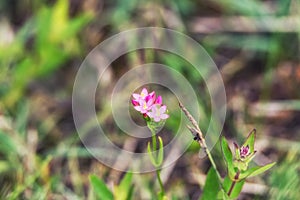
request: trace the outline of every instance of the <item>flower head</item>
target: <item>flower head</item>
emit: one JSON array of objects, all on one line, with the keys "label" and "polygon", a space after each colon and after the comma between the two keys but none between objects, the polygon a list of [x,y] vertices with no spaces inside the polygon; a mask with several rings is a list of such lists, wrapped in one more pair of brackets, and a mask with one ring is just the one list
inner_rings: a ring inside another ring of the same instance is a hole
[{"label": "flower head", "polygon": [[162,97],[160,96],[158,96],[155,101],[155,104],[157,104],[161,105],[162,103]]},{"label": "flower head", "polygon": [[154,104],[152,107],[151,112],[148,112],[147,114],[151,119],[152,117],[155,122],[159,122],[159,121],[167,119],[170,116],[164,112],[166,112],[166,107],[165,105],[161,106],[160,104]]},{"label": "flower head", "polygon": [[233,165],[238,169],[243,171],[247,170],[249,162],[253,159],[256,153],[256,152],[254,149],[255,137],[256,133],[255,129],[252,131],[251,131],[243,145],[240,148],[238,144],[234,142],[235,152]]},{"label": "flower head", "polygon": [[256,134],[256,130],[254,128],[249,134],[246,140],[243,145],[239,148],[238,144],[234,143],[235,150],[235,154],[233,157],[231,150],[225,137],[222,137],[222,144],[221,142],[223,153],[224,153],[224,157],[227,164],[228,174],[229,178],[233,181],[239,181],[245,179],[245,178],[255,176],[267,170],[273,166],[274,166],[275,162],[262,166],[250,167],[249,164],[254,157],[256,152],[254,149],[254,146]]},{"label": "flower head", "polygon": [[143,88],[140,94],[134,93],[132,94],[133,98],[131,101],[133,105],[135,110],[139,111],[143,115],[145,119],[148,117],[156,122],[167,119],[170,116],[164,112],[168,111],[166,106],[162,104],[162,97],[158,95],[156,99],[156,94],[153,90],[150,94],[146,88]]},{"label": "flower head", "polygon": [[146,99],[147,96],[149,96],[153,98],[155,97],[155,93],[154,91],[148,94],[148,90],[145,88],[143,88],[140,94],[134,93],[132,95],[135,101],[136,99],[137,101],[141,99]]},{"label": "flower head", "polygon": [[154,99],[152,98],[148,95],[145,99],[139,99],[139,101],[134,101],[131,103],[135,104],[134,108],[138,111],[142,113],[142,114],[146,113],[151,109],[154,102]]},{"label": "flower head", "polygon": [[246,158],[250,153],[249,145],[245,146],[243,146],[239,149],[240,157],[242,158]]}]

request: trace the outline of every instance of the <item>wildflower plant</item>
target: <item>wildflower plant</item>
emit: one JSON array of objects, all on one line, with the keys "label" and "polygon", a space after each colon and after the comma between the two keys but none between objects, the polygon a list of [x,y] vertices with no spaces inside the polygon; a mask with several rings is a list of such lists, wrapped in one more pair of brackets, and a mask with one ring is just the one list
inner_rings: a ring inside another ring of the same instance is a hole
[{"label": "wildflower plant", "polygon": [[[163,163],[163,153],[164,155],[163,146],[163,141],[161,137],[156,137],[156,133],[165,122],[165,120],[169,117],[167,109],[167,106],[163,104],[161,96],[156,96],[155,90],[149,93],[147,89],[143,88],[140,94],[135,93],[131,95],[133,97],[131,101],[134,108],[136,110],[140,113],[145,120],[147,124],[147,126],[151,132],[152,136],[152,145],[148,142],[147,150],[150,160],[152,164],[156,169],[156,173],[157,177],[160,187],[160,191],[158,194],[158,199],[165,199],[164,188],[161,178],[160,173],[160,168]],[[158,139],[159,146],[157,146],[157,141]]]},{"label": "wildflower plant", "polygon": [[[275,162],[262,166],[257,166],[250,168],[249,164],[252,160],[257,152],[254,148],[255,141],[256,135],[256,131],[254,128],[249,134],[244,144],[240,147],[234,142],[235,153],[233,157],[233,155],[226,139],[222,137],[221,145],[227,167],[228,176],[230,180],[228,185],[226,183],[226,189],[228,197],[236,198],[241,190],[244,183],[246,178],[252,177],[260,174],[266,171],[275,165]],[[240,190],[233,192],[237,184]]]},{"label": "wildflower plant", "polygon": [[[234,142],[234,155],[232,152],[224,135],[221,139],[221,145],[228,172],[224,179],[222,178],[218,170],[214,160],[208,148],[203,134],[196,121],[185,107],[179,102],[179,106],[191,123],[192,126],[187,125],[187,127],[193,135],[196,142],[197,142],[207,155],[211,163],[211,167],[208,173],[205,185],[203,189],[203,194],[201,199],[236,199],[240,194],[246,178],[258,175],[273,167],[276,162],[261,166],[250,167],[250,163],[256,154],[254,147],[256,135],[256,130],[251,131],[243,145],[240,146]],[[160,175],[160,171],[163,161],[163,142],[162,138],[156,135],[157,130],[164,124],[165,120],[169,117],[166,104],[164,105],[161,96],[157,96],[154,91],[150,92],[144,87],[139,95],[137,92],[132,95],[132,104],[135,110],[139,112],[146,122],[148,127],[152,134],[152,141],[148,143],[147,150],[151,162],[156,169],[157,178],[160,186],[161,191],[158,194],[158,199],[167,199],[161,179]],[[157,147],[157,140],[159,145]]]},{"label": "wildflower plant", "polygon": [[201,199],[236,199],[239,195],[244,184],[246,178],[255,176],[260,174],[266,171],[275,165],[275,162],[262,166],[257,166],[250,168],[249,164],[255,156],[256,152],[254,149],[255,140],[256,136],[256,130],[254,129],[250,132],[244,144],[240,147],[234,141],[235,154],[233,155],[226,139],[224,136],[221,139],[221,145],[225,162],[227,166],[227,175],[223,180],[221,177],[214,160],[207,147],[205,140],[201,131],[197,123],[185,107],[180,103],[179,104],[180,107],[190,121],[193,126],[187,126],[193,135],[194,136],[194,140],[198,142],[201,148],[203,148],[208,157],[210,161],[212,166],[209,170],[204,188],[203,194]]}]

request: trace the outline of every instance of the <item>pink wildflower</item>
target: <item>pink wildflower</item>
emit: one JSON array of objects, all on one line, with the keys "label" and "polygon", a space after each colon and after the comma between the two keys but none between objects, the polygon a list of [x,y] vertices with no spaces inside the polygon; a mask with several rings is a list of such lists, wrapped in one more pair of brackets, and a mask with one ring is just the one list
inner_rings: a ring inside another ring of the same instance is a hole
[{"label": "pink wildflower", "polygon": [[154,102],[154,99],[149,95],[144,99],[139,99],[138,103],[136,100],[133,100],[132,103],[134,104],[135,109],[143,114],[148,112],[151,108]]},{"label": "pink wildflower", "polygon": [[135,110],[139,111],[143,115],[145,119],[148,117],[153,119],[156,123],[169,117],[169,115],[165,113],[167,109],[165,105],[162,104],[162,97],[160,96],[159,95],[156,99],[156,95],[154,91],[150,93],[149,94],[147,88],[143,88],[140,94],[135,93],[131,95],[134,97],[131,101],[135,109]]},{"label": "pink wildflower", "polygon": [[149,94],[148,94],[148,90],[145,88],[143,88],[140,94],[133,93],[132,95],[135,101],[136,99],[137,101],[141,99],[144,99],[148,96],[153,97],[151,98],[155,98],[155,93],[154,91]]},{"label": "pink wildflower", "polygon": [[250,150],[248,144],[246,147],[244,146],[241,147],[239,151],[240,151],[240,154],[241,158],[245,158],[246,157],[250,154]]},{"label": "pink wildflower", "polygon": [[166,112],[166,107],[165,105],[161,106],[160,104],[154,104],[152,107],[151,112],[147,112],[147,114],[151,119],[152,117],[155,122],[158,122],[162,120],[166,119],[170,116],[164,112]]},{"label": "pink wildflower", "polygon": [[154,103],[156,104],[160,104],[161,106],[162,102],[162,97],[160,96],[158,96],[155,101]]}]

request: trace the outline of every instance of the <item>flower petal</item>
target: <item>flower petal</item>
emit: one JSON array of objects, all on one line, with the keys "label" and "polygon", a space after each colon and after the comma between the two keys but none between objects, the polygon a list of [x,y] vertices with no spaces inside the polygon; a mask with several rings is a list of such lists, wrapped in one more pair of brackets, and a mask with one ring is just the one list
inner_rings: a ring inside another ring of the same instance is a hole
[{"label": "flower petal", "polygon": [[135,100],[138,100],[140,98],[140,94],[133,93],[132,95]]},{"label": "flower petal", "polygon": [[134,109],[138,111],[141,111],[141,107],[139,106],[134,106]]},{"label": "flower petal", "polygon": [[162,106],[161,106],[159,110],[160,112],[161,113],[165,113],[166,111],[166,106],[164,105]]},{"label": "flower petal", "polygon": [[159,95],[155,101],[155,104],[162,104],[162,97],[160,96]]},{"label": "flower petal", "polygon": [[145,100],[141,98],[140,100],[139,98],[139,105],[142,105],[140,106],[144,105],[145,101]]},{"label": "flower petal", "polygon": [[157,122],[159,122],[161,119],[158,117],[154,117],[154,121]]},{"label": "flower petal", "polygon": [[146,102],[151,102],[152,104],[154,100],[152,96],[150,95],[148,95],[144,98]]},{"label": "flower petal", "polygon": [[148,112],[148,110],[143,109],[142,108],[140,112],[143,114],[144,114]]},{"label": "flower petal", "polygon": [[170,117],[169,116],[168,114],[161,114],[160,118],[162,119],[166,119]]},{"label": "flower petal", "polygon": [[146,114],[151,118],[153,118],[153,112],[147,112]]},{"label": "flower petal", "polygon": [[146,104],[149,109],[150,110],[153,106],[154,105],[152,101],[148,101]]},{"label": "flower petal", "polygon": [[155,91],[152,92],[148,95],[152,97],[152,99],[156,100],[155,99],[156,96]]},{"label": "flower petal", "polygon": [[143,88],[141,92],[141,96],[144,97],[146,97],[148,94],[148,92],[146,88]]},{"label": "flower petal", "polygon": [[131,101],[134,106],[138,106],[139,104],[137,100],[133,100]]}]

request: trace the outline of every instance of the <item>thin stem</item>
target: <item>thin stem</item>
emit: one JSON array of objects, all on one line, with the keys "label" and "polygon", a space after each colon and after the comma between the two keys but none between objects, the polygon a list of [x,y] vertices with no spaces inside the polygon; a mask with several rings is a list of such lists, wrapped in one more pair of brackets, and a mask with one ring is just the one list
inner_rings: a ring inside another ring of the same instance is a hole
[{"label": "thin stem", "polygon": [[[207,154],[210,161],[212,165],[212,166],[216,172],[217,175],[220,183],[222,183],[222,179],[219,173],[219,171],[218,171],[215,163],[212,156],[207,148],[205,148],[206,154]],[[205,144],[206,146],[206,143]]]},{"label": "thin stem", "polygon": [[[233,190],[236,183],[236,181],[232,181],[230,188],[227,194],[230,198],[230,196]],[[240,172],[238,171],[235,176],[234,179],[238,180],[237,179],[239,178]]]},{"label": "thin stem", "polygon": [[207,155],[209,159],[211,164],[215,171],[218,178],[219,187],[224,191],[225,191],[223,186],[222,183],[222,179],[220,174],[217,168],[214,160],[209,150],[208,149],[204,138],[200,139],[202,140],[198,140],[198,142],[200,146],[201,147],[203,148]]},{"label": "thin stem", "polygon": [[152,148],[153,146],[153,151],[156,151],[157,150],[156,137],[155,133],[151,128],[152,136],[152,146],[153,144]]},{"label": "thin stem", "polygon": [[156,171],[157,178],[160,186],[161,191],[161,195],[164,196],[164,188],[160,175],[160,171],[158,168]]},{"label": "thin stem", "polygon": [[233,190],[236,183],[236,181],[232,181],[230,188],[227,194],[230,198],[230,196]]},{"label": "thin stem", "polygon": [[[152,134],[152,139],[153,151],[156,151],[157,149],[157,144],[155,130],[150,126],[147,127],[150,129],[150,130]],[[161,192],[161,196],[164,196],[164,188],[161,178],[160,174],[160,170],[156,168],[156,173],[157,177],[160,187]],[[155,159],[157,159],[156,157]]]},{"label": "thin stem", "polygon": [[179,106],[185,114],[186,116],[189,120],[192,123],[193,127],[188,126],[188,128],[195,137],[194,139],[199,143],[200,147],[202,147],[206,153],[212,165],[212,166],[216,172],[219,182],[220,187],[223,189],[224,189],[222,185],[222,179],[217,168],[212,156],[209,151],[204,137],[203,138],[203,134],[196,121],[186,108],[185,108],[181,102],[179,102]]},{"label": "thin stem", "polygon": [[[201,148],[202,147],[207,155],[212,165],[212,166],[216,172],[219,181],[219,185],[223,188],[222,183],[222,179],[220,175],[218,170],[217,169],[215,162],[209,150],[208,150],[206,142],[200,129],[198,125],[197,124],[195,128],[191,127],[188,126],[188,128],[192,133],[196,135],[196,140],[199,144]],[[187,115],[190,115],[190,116],[189,117],[194,120],[192,116],[191,116],[188,111],[186,110]]]}]

